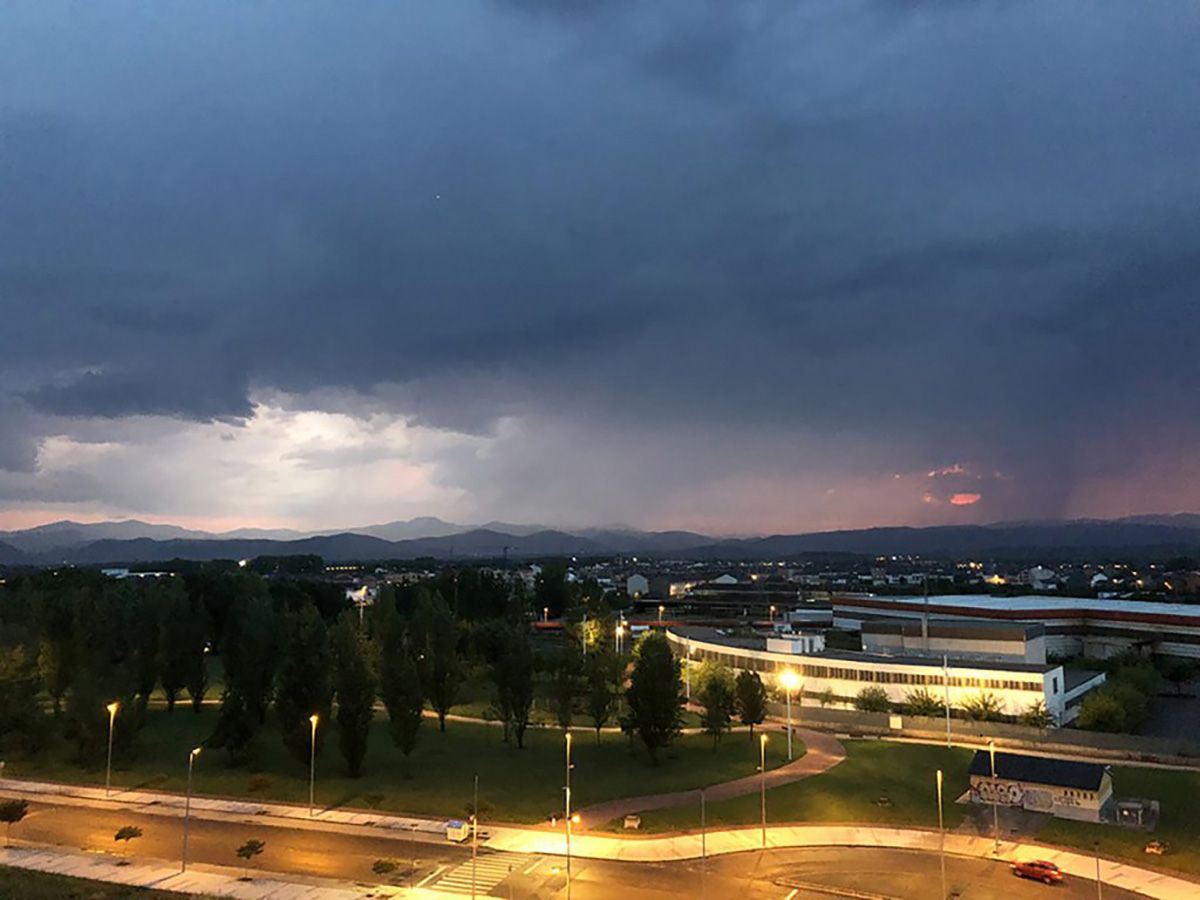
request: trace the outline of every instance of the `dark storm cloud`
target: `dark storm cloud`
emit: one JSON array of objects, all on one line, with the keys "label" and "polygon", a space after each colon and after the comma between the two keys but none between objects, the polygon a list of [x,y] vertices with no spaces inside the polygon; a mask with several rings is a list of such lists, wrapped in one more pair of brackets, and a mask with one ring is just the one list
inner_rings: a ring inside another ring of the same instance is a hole
[{"label": "dark storm cloud", "polygon": [[[0,40],[0,300],[3,304],[2,403],[26,410],[0,444],[0,466],[28,468],[37,429],[69,430],[64,419],[155,415],[200,421],[246,419],[256,392],[356,392],[424,424],[483,435],[505,417],[561,422],[582,448],[603,428],[663,443],[643,463],[696,481],[755,467],[776,477],[802,467],[852,475],[847,446],[793,460],[792,444],[824,434],[871,446],[853,465],[876,474],[969,463],[990,480],[982,492],[994,515],[1058,513],[1081,478],[1133,465],[1147,439],[1128,423],[1152,413],[1187,423],[1199,410],[1196,357],[1182,346],[1200,324],[1200,166],[1198,21],[1195,8],[1133,4],[623,3],[510,1],[432,5],[138,7],[17,6]],[[747,455],[736,442],[678,461],[679,444],[718,427],[740,429],[773,442]],[[1079,437],[1094,427],[1129,429],[1118,447],[1098,452]],[[454,460],[461,484],[488,482],[487,458]],[[515,479],[520,459],[495,464]]]}]

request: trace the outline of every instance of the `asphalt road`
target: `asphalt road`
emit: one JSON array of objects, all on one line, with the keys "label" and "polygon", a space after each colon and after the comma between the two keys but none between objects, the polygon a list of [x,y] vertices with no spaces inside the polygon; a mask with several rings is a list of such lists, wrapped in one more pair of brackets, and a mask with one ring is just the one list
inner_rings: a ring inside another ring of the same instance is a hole
[{"label": "asphalt road", "polygon": [[[825,848],[744,853],[701,861],[650,864],[576,860],[572,864],[572,900],[646,900],[673,897],[750,900],[804,900],[838,895],[812,890],[810,885],[853,890],[891,898],[937,898],[941,888],[938,855],[905,851]],[[381,880],[371,870],[376,860],[387,858],[401,863],[396,883],[424,883],[431,887],[469,884],[470,850],[457,845],[229,822],[192,819],[188,856],[193,863],[238,866],[235,849],[250,837],[267,842],[254,867],[266,871],[367,883]],[[111,810],[32,804],[27,818],[14,829],[15,839],[97,852],[116,852],[138,857],[178,860],[182,825],[178,818]],[[963,900],[1034,900],[1038,898],[1094,898],[1095,882],[1072,879],[1054,888],[1015,878],[1004,863],[947,857],[948,886]],[[524,900],[558,900],[566,896],[565,862],[561,857],[481,854],[478,865],[479,895]],[[117,830],[126,824],[141,827],[144,835],[119,848],[112,838]],[[1104,900],[1133,900],[1137,895],[1106,886]]]}]

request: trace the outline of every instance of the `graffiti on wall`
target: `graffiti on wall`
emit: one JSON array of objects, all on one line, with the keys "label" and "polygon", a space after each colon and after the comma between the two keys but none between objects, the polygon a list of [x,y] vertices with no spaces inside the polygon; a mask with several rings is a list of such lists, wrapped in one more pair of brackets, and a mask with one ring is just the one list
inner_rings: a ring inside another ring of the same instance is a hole
[{"label": "graffiti on wall", "polygon": [[1019,784],[987,779],[979,779],[972,782],[970,793],[970,797],[973,802],[1011,806],[1020,806],[1024,805],[1026,793]]}]

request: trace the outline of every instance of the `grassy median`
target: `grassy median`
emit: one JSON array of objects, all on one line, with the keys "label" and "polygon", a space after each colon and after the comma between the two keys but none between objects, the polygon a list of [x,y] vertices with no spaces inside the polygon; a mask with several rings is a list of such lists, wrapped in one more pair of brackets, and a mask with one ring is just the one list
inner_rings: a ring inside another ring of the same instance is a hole
[{"label": "grassy median", "polygon": [[[434,719],[424,722],[416,750],[407,760],[392,746],[383,717],[377,715],[361,779],[346,778],[334,733],[329,733],[317,763],[316,795],[320,805],[372,808],[439,816],[462,816],[470,806],[473,774],[480,775],[480,815],[507,822],[537,822],[563,806],[564,739],[561,730],[530,728],[523,751],[503,742],[501,728],[450,721],[445,733],[438,732]],[[714,751],[711,739],[701,735],[682,736],[663,756],[658,766],[652,766],[644,749],[620,735],[574,731],[573,805],[576,809],[607,800],[650,793],[698,788],[754,773],[758,750],[743,734],[727,735]],[[113,785],[181,792],[185,789],[187,754],[212,732],[217,710],[208,706],[197,715],[188,708],[150,710],[131,757],[114,761]],[[195,768],[195,791],[201,794],[307,803],[308,767],[288,755],[269,720],[257,737],[253,762],[246,768],[229,767],[224,751],[214,750],[201,754]],[[74,746],[59,738],[29,761],[11,760],[7,772],[9,776],[102,785],[104,768],[83,769],[73,762]],[[783,741],[768,744],[768,767],[783,762]]]},{"label": "grassy median", "polygon": [[0,866],[0,897],[27,900],[180,900],[185,894],[122,885],[45,873],[4,866]]}]

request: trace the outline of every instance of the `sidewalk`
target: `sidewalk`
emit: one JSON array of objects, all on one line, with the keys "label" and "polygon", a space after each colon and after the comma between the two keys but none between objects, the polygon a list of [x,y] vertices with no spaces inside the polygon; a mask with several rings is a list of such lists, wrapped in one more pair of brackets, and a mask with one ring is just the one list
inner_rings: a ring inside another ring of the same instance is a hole
[{"label": "sidewalk", "polygon": [[[374,836],[403,834],[408,839],[444,842],[443,820],[321,809],[315,818],[309,818],[307,807],[193,797],[192,808],[195,817],[209,819],[252,816],[257,820],[300,829],[340,831]],[[770,849],[845,846],[938,851],[940,835],[931,831],[868,826],[796,825],[767,827],[765,846]],[[115,790],[111,799],[105,799],[103,788],[1,779],[0,794],[76,806],[112,806],[134,808],[149,814],[181,816],[184,798],[178,795]],[[571,852],[573,857],[631,862],[666,862],[700,859],[702,839],[698,833],[635,838],[577,832],[572,835]],[[1101,876],[1104,883],[1143,894],[1155,900],[1191,900],[1200,895],[1200,884],[1178,876],[1102,859]],[[485,824],[488,837],[480,844],[495,850],[529,854],[565,855],[565,832],[540,828]],[[1096,857],[1046,845],[1001,841],[1000,859],[1047,859],[1058,864],[1068,876],[1094,880]],[[760,850],[764,845],[759,827],[708,831],[702,841],[708,856]],[[947,854],[991,859],[993,843],[990,838],[946,834]],[[237,896],[301,897],[305,894],[255,894]],[[107,863],[118,873],[145,866],[117,867],[113,861]],[[166,878],[166,868],[150,867]],[[95,879],[101,875],[70,872]],[[7,854],[32,852],[10,849]],[[363,895],[351,891],[346,897]]]}]

